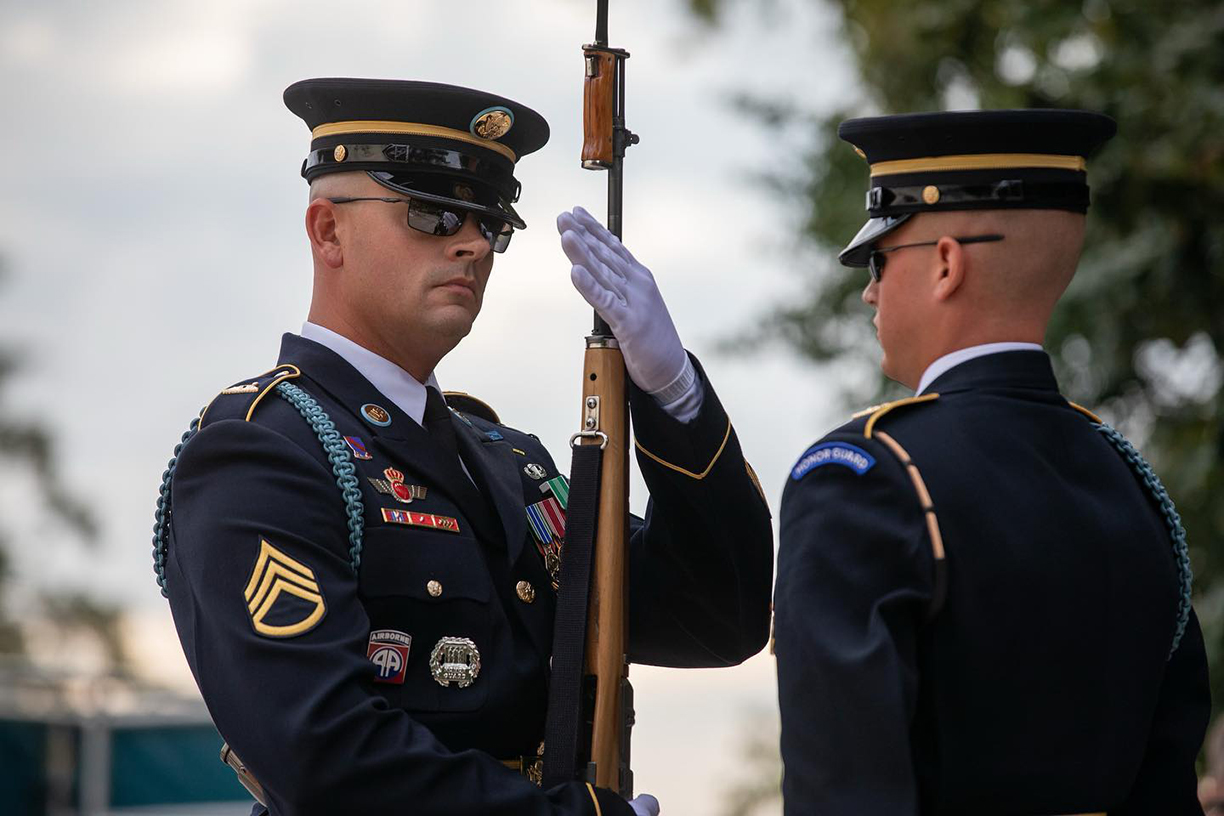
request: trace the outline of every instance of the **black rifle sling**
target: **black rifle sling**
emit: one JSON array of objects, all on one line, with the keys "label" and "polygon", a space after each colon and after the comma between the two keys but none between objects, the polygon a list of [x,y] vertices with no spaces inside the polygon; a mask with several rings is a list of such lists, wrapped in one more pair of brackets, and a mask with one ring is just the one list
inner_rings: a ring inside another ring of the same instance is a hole
[{"label": "black rifle sling", "polygon": [[582,680],[593,548],[598,507],[602,452],[600,445],[577,445],[573,449],[568,502],[566,513],[566,536],[561,558],[558,598],[555,619],[548,709],[546,718],[543,787],[549,788],[578,779],[578,757],[582,732]]}]

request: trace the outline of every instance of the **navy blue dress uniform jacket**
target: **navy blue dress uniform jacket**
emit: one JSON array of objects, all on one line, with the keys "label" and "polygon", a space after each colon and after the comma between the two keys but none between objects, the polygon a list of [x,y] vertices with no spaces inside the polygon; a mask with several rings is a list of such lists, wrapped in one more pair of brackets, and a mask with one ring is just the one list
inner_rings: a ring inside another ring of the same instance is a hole
[{"label": "navy blue dress uniform jacket", "polygon": [[[335,352],[306,339],[285,335],[278,374],[294,366],[302,373],[290,381],[319,402],[343,436],[359,437],[370,460],[355,459],[364,505],[364,543],[359,572],[352,573],[345,503],[317,434],[292,404],[260,386],[231,388],[205,410],[200,430],[183,448],[174,477],[166,587],[183,649],[218,730],[262,784],[273,814],[399,813],[481,815],[632,813],[618,795],[574,782],[545,792],[497,760],[535,756],[543,735],[556,596],[524,508],[545,498],[539,487],[559,471],[536,437],[468,415],[451,417],[469,478],[423,428],[403,413]],[[707,380],[699,416],[680,424],[640,390],[629,394],[641,465],[652,498],[644,518],[632,522],[629,657],[633,662],[685,667],[732,666],[760,650],[767,639],[773,549],[769,513],[714,390]],[[429,664],[434,645],[445,637],[468,638],[479,652],[480,672],[469,686],[439,685]],[[406,505],[375,487],[391,467],[425,494]],[[400,645],[410,639],[405,661],[371,662],[371,634]],[[443,527],[385,522],[381,507],[443,519]],[[382,406],[390,423],[381,427],[362,420],[364,404]],[[547,472],[536,479],[523,470],[534,463]]]},{"label": "navy blue dress uniform jacket", "polygon": [[[1194,614],[1175,654],[1168,660],[1178,612],[1179,583],[1170,534],[1148,495],[1119,453],[1060,395],[1046,354],[1032,350],[983,356],[952,368],[926,389],[933,397],[849,422],[811,447],[792,472],[783,496],[775,605],[786,814],[804,814],[991,814],[1199,814],[1194,763],[1205,732],[1210,706],[1203,641]],[[934,508],[935,532],[923,505]]]}]

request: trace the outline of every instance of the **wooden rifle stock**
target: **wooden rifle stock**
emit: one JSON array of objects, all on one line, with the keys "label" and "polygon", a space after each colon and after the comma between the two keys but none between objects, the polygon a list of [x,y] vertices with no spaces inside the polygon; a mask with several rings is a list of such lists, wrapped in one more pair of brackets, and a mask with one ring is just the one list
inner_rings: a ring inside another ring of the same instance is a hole
[{"label": "wooden rifle stock", "polygon": [[[626,389],[626,375],[622,354],[611,338],[591,337],[584,356],[583,431],[598,431],[607,436],[601,464],[600,493],[592,565],[584,664],[588,693],[586,699],[591,726],[590,762],[594,764],[595,785],[631,794],[632,784],[628,764],[628,729],[632,718],[631,702],[626,711],[628,689],[626,654],[627,623],[628,467],[629,422]],[[603,444],[602,437],[589,443]]]}]

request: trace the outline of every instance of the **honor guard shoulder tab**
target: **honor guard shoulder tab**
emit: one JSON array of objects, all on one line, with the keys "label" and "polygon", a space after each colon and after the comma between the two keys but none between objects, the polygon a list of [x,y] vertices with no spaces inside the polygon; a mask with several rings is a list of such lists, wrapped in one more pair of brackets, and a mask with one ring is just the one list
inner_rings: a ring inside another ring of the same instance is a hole
[{"label": "honor guard shoulder tab", "polygon": [[875,426],[885,415],[899,408],[922,403],[931,402],[939,398],[938,392],[900,399],[873,406],[855,413],[852,418],[857,419],[867,418],[862,430],[865,438],[872,438]]},{"label": "honor guard shoulder tab", "polygon": [[444,391],[443,395],[448,406],[458,412],[477,417],[499,425],[502,423],[496,411],[484,401],[465,392],[457,391]]},{"label": "honor guard shoulder tab", "polygon": [[276,386],[282,382],[299,377],[301,373],[296,365],[286,364],[270,370],[254,378],[243,380],[222,390],[203,410],[200,417],[200,426],[223,418],[250,421],[257,407]]}]

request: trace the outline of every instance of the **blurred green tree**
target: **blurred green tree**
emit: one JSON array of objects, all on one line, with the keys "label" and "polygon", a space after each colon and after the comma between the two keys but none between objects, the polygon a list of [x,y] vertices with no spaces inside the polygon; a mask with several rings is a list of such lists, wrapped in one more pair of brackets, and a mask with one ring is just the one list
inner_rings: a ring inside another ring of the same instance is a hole
[{"label": "blurred green tree", "polygon": [[[837,122],[849,116],[954,108],[1062,107],[1101,110],[1119,121],[1119,134],[1088,167],[1093,199],[1086,252],[1076,278],[1057,311],[1046,341],[1066,394],[1100,413],[1136,441],[1161,474],[1187,527],[1196,580],[1196,606],[1205,625],[1216,706],[1224,705],[1224,400],[1224,217],[1224,4],[1216,0],[1179,0],[1158,5],[1132,0],[919,0],[900,4],[886,0],[810,0],[832,4],[861,82],[858,103],[835,111],[796,111],[793,98],[740,100],[769,126],[812,134],[802,157],[771,181],[793,208],[802,243],[822,260],[798,271],[797,288],[746,332],[758,343],[779,342],[815,362],[849,358],[874,368],[879,354],[866,308],[859,300],[866,274],[837,266],[834,256],[864,221],[865,164],[836,134]],[[686,0],[696,18],[717,26],[738,0]],[[859,402],[900,395],[897,386],[879,380],[872,393],[852,394]]]},{"label": "blurred green tree", "polygon": [[[15,546],[20,546],[9,526],[0,522],[0,657],[19,657],[27,652],[23,630],[32,620],[49,624],[58,632],[86,635],[96,641],[110,671],[121,673],[127,670],[127,660],[118,630],[119,608],[79,592],[49,592],[36,590],[24,593],[19,612],[14,609],[10,553]],[[0,411],[0,467],[28,475],[37,490],[37,504],[28,508],[28,512],[44,517],[47,523],[59,522],[86,544],[96,543],[99,529],[90,510],[64,485],[55,464],[53,441],[48,431],[39,423]],[[19,352],[12,348],[0,348],[0,395],[19,368]],[[0,262],[0,284],[6,275],[7,269]]]}]

